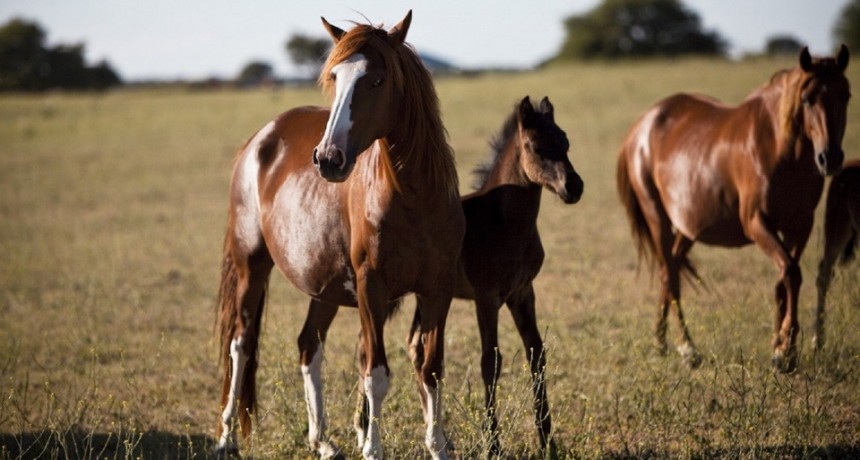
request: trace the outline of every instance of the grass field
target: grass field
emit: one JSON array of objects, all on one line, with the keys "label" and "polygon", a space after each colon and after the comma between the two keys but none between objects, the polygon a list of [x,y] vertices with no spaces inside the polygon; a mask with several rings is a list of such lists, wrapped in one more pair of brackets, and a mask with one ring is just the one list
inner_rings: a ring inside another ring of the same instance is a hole
[{"label": "grass field", "polygon": [[[0,458],[204,458],[215,439],[220,379],[214,312],[230,170],[235,150],[257,129],[285,108],[323,102],[318,88],[267,91],[120,91],[99,95],[0,95]],[[805,280],[801,295],[801,358],[798,372],[788,375],[772,372],[769,359],[776,268],[757,248],[723,249],[696,246],[691,254],[708,288],[684,288],[684,306],[690,332],[706,359],[702,368],[690,372],[675,355],[660,357],[652,344],[658,289],[646,266],[639,267],[629,228],[615,190],[615,164],[621,140],[635,118],[658,99],[677,91],[703,92],[734,103],[793,60],[736,62],[685,61],[574,65],[521,74],[492,74],[437,80],[444,120],[457,156],[463,192],[472,184],[469,171],[487,156],[487,141],[523,95],[552,98],[558,122],[571,139],[571,159],[586,183],[582,202],[570,207],[546,193],[539,222],[548,258],[536,283],[539,319],[548,347],[548,389],[561,456],[572,458],[835,458],[860,455],[860,263],[838,271],[830,293],[827,348],[815,355],[809,346],[815,297],[814,281],[822,234],[818,220],[801,263]],[[306,413],[295,342],[307,309],[306,298],[275,273],[264,322],[259,374],[260,415],[252,441],[242,452],[255,459],[313,457],[306,445]],[[482,454],[479,340],[471,303],[456,301],[448,320],[445,387],[446,429],[461,459]],[[389,458],[424,457],[422,416],[404,343],[413,305],[410,300],[386,328],[393,383],[383,410],[383,442]],[[530,384],[525,360],[509,314],[503,312],[500,333],[504,365],[498,399],[505,456],[526,459],[539,454],[530,414]],[[328,337],[324,374],[331,435],[350,456],[359,456],[350,427],[357,389],[354,359],[359,317],[354,309],[342,309]],[[860,105],[851,102],[844,147],[848,157],[860,157]],[[848,78],[858,85],[860,65],[850,65]]]}]

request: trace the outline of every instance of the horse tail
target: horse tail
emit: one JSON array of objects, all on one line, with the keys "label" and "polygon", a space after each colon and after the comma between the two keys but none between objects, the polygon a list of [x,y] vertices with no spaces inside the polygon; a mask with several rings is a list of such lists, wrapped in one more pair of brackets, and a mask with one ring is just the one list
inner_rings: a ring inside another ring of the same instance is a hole
[{"label": "horse tail", "polygon": [[[222,411],[229,405],[238,415],[242,433],[247,440],[251,432],[251,415],[256,412],[256,373],[258,365],[259,336],[268,287],[269,275],[274,262],[262,238],[262,232],[259,227],[260,211],[255,197],[248,193],[256,193],[257,185],[240,182],[249,178],[256,178],[259,158],[266,153],[263,149],[271,147],[266,138],[273,128],[266,126],[264,134],[259,132],[240,149],[235,161],[233,182],[231,186],[231,202],[221,264],[221,278],[216,307],[216,332],[220,338],[220,361],[223,368],[223,382],[221,404]],[[234,365],[239,369],[235,389],[233,379]]]},{"label": "horse tail", "polygon": [[638,199],[634,191],[630,178],[626,155],[626,151],[622,150],[617,166],[617,172],[616,177],[618,193],[627,215],[629,221],[631,225],[631,230],[640,260],[644,258],[651,264],[654,262],[657,251],[646,219]]}]

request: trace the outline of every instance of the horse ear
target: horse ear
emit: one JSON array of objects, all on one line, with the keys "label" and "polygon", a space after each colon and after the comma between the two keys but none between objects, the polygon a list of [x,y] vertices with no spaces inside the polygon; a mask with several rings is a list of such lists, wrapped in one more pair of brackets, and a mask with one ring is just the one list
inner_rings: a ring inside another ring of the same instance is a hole
[{"label": "horse ear", "polygon": [[813,67],[812,60],[808,47],[804,46],[801,51],[799,57],[799,62],[801,69],[807,72],[811,72]]},{"label": "horse ear", "polygon": [[332,38],[335,44],[337,44],[345,33],[345,31],[327,22],[325,18],[321,17],[322,22],[323,26]]},{"label": "horse ear", "polygon": [[529,96],[525,96],[522,100],[519,105],[518,112],[518,118],[521,124],[530,119],[535,113],[534,108],[530,100]]},{"label": "horse ear", "polygon": [[412,10],[409,10],[404,19],[399,23],[390,29],[388,34],[393,43],[393,46],[396,47],[404,43],[406,38],[407,33],[411,23],[412,15]]},{"label": "horse ear", "polygon": [[847,46],[843,43],[841,44],[839,52],[836,59],[838,68],[843,72],[847,67],[849,59],[849,51]]},{"label": "horse ear", "polygon": [[539,108],[541,112],[547,115],[552,119],[554,119],[554,108],[552,104],[549,100],[547,96],[546,96],[541,100]]}]

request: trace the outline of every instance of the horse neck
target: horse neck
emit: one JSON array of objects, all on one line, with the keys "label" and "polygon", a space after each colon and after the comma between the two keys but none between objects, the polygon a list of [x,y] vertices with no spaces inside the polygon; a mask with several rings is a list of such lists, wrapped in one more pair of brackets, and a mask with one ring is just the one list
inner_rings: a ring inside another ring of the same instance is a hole
[{"label": "horse neck", "polygon": [[802,152],[804,145],[804,138],[798,130],[796,113],[798,109],[794,87],[795,71],[785,71],[772,78],[771,82],[759,89],[749,99],[759,99],[763,107],[762,114],[767,117],[774,136],[775,155],[780,159],[793,158],[798,158]]},{"label": "horse neck", "polygon": [[518,135],[514,135],[506,142],[496,158],[483,183],[476,193],[481,194],[503,186],[514,186],[518,188],[517,193],[518,200],[529,206],[529,210],[534,208],[536,216],[539,205],[543,187],[530,181],[520,164],[521,149]]},{"label": "horse neck", "polygon": [[412,122],[396,128],[382,142],[386,147],[389,163],[395,176],[395,182],[399,183],[398,189],[399,193],[414,194],[430,200],[434,197],[448,199],[459,197],[457,175],[452,153],[446,141],[444,127],[439,119],[421,121],[421,117],[437,115],[419,112],[406,115],[404,119]]}]

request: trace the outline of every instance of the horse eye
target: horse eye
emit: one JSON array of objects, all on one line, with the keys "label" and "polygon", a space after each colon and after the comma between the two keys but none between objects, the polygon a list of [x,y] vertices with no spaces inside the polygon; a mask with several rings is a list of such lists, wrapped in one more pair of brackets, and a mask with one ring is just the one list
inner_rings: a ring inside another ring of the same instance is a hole
[{"label": "horse eye", "polygon": [[383,82],[383,79],[380,78],[373,81],[372,84],[373,87],[378,87],[382,86]]}]

